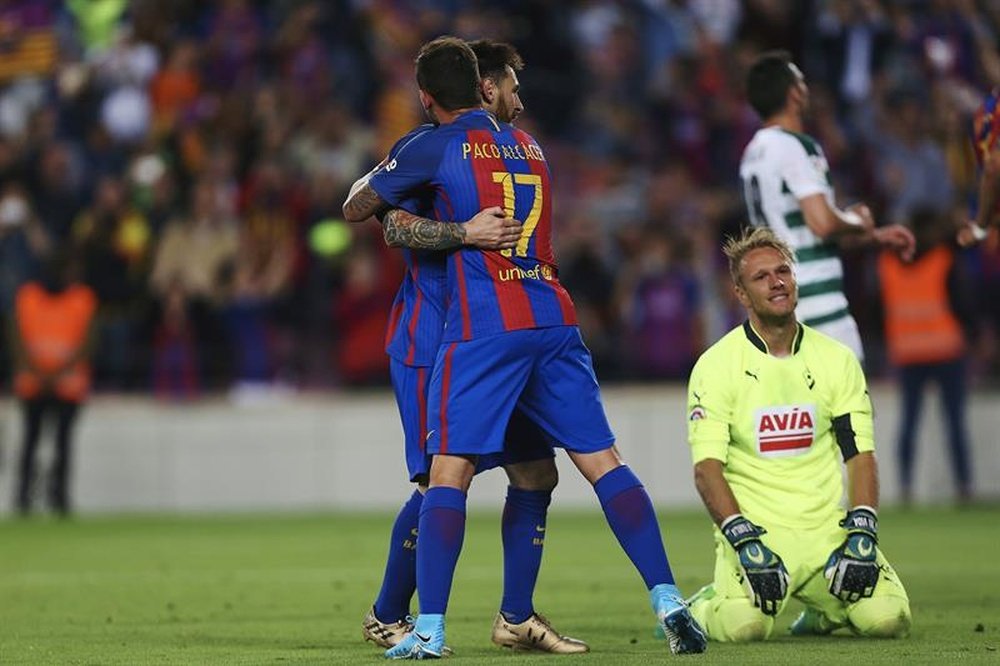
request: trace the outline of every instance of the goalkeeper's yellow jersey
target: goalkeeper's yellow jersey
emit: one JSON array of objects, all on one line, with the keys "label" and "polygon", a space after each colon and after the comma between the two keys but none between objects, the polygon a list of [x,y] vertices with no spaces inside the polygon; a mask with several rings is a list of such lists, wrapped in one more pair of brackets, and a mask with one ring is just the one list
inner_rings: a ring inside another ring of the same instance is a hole
[{"label": "goalkeeper's yellow jersey", "polygon": [[701,356],[691,374],[688,393],[689,440],[695,463],[710,458],[724,462],[724,474],[746,518],[765,527],[812,528],[835,524],[844,515],[839,503],[843,494],[841,463],[861,452],[874,451],[872,409],[864,375],[856,356],[846,346],[807,326],[799,325],[791,356],[780,358],[770,355],[762,339],[748,322],[728,333]]}]

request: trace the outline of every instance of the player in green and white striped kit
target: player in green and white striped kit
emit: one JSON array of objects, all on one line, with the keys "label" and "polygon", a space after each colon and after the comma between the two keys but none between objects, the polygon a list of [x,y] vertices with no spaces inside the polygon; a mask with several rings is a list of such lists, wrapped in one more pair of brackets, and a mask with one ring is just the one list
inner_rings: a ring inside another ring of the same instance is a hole
[{"label": "player in green and white striped kit", "polygon": [[894,248],[906,259],[914,252],[914,237],[904,226],[894,225],[876,228],[868,207],[860,203],[841,211],[836,205],[827,162],[819,143],[803,132],[803,116],[808,107],[809,92],[802,74],[785,52],[770,52],[762,55],[750,69],[747,79],[747,97],[764,123],[745,149],[741,160],[740,173],[751,225],[769,227],[796,252],[797,260],[796,275],[799,286],[798,320],[831,336],[851,348],[859,359],[863,358],[861,339],[843,291],[843,269],[838,250],[840,239],[847,238]]}]

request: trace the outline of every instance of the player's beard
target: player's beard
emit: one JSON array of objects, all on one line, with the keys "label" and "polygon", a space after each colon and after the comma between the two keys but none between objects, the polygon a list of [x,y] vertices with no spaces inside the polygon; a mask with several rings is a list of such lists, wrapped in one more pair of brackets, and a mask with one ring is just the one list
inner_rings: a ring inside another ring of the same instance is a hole
[{"label": "player's beard", "polygon": [[797,305],[797,293],[793,290],[788,296],[790,308],[786,311],[778,312],[768,306],[770,301],[765,301],[765,307],[754,308],[754,312],[762,325],[775,328],[781,328],[795,322],[796,317],[795,312]]},{"label": "player's beard", "polygon": [[795,322],[795,311],[786,314],[766,313],[756,312],[757,316],[762,325],[768,328],[783,328]]},{"label": "player's beard", "polygon": [[811,109],[810,96],[810,92],[807,90],[803,91],[799,90],[797,106],[798,106],[798,116],[800,120],[804,122],[809,115]]},{"label": "player's beard", "polygon": [[510,123],[512,124],[516,118],[513,113],[513,109],[506,102],[502,96],[499,96],[497,100],[497,106],[495,115],[501,122]]}]

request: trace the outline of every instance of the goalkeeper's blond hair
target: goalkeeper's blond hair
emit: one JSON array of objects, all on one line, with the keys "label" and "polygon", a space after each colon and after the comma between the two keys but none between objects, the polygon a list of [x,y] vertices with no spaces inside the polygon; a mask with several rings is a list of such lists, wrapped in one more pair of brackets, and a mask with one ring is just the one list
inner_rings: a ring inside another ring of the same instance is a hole
[{"label": "goalkeeper's blond hair", "polygon": [[739,237],[729,237],[725,242],[722,249],[729,261],[729,271],[734,284],[741,285],[739,273],[739,265],[745,255],[753,250],[763,248],[770,248],[779,252],[791,264],[795,264],[795,254],[788,244],[776,235],[769,227],[751,227],[744,229]]}]

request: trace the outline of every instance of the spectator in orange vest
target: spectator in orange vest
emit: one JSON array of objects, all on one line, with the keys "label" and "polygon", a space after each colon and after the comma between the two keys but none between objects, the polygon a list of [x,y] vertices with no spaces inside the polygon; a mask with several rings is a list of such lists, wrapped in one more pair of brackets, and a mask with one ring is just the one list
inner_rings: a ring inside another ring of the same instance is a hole
[{"label": "spectator in orange vest", "polygon": [[22,405],[24,420],[24,436],[16,501],[18,512],[28,514],[31,509],[32,486],[35,474],[35,456],[43,421],[53,420],[56,428],[56,451],[48,491],[49,506],[63,516],[70,512],[68,489],[73,424],[90,388],[90,360],[97,300],[93,291],[78,281],[75,262],[66,254],[56,253],[46,263],[41,281],[25,283],[17,292],[15,299],[15,314],[12,335],[15,371],[14,390]]},{"label": "spectator in orange vest", "polygon": [[878,258],[885,315],[885,331],[890,361],[898,368],[903,400],[898,450],[900,482],[903,502],[908,504],[912,497],[912,478],[917,430],[921,414],[924,386],[930,380],[939,385],[947,423],[947,437],[951,452],[951,462],[959,502],[971,499],[972,482],[966,419],[965,324],[972,320],[965,296],[970,291],[961,287],[961,269],[953,247],[952,232],[942,215],[927,210],[913,213],[911,223],[917,242],[917,255],[911,263],[904,263],[891,253],[884,253]]}]

